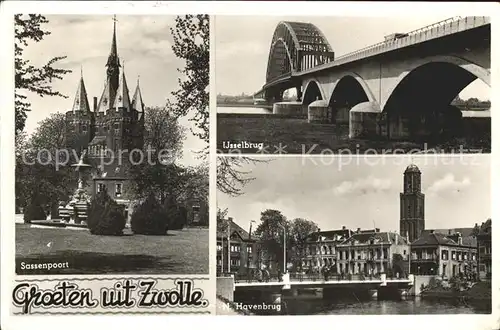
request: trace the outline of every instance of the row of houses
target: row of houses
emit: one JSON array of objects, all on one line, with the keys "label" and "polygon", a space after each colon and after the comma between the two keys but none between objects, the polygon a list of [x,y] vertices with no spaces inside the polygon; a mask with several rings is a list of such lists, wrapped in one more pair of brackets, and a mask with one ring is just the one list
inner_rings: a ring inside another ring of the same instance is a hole
[{"label": "row of houses", "polygon": [[[432,275],[448,278],[461,274],[478,273],[481,278],[491,277],[491,218],[485,222],[472,228],[434,229],[424,230],[419,237],[412,242],[395,232],[381,232],[378,228],[366,230],[357,229],[353,230],[343,227],[337,230],[321,231],[310,234],[303,246],[291,248],[295,260],[286,259],[293,264],[294,271],[305,272],[317,272],[326,267],[334,273],[343,274],[354,274],[375,275],[379,273],[407,273],[425,275]],[[259,246],[258,238],[246,231],[229,218],[227,231],[217,233],[217,273],[245,273],[248,268],[262,268],[264,264],[270,265],[263,250]]]}]

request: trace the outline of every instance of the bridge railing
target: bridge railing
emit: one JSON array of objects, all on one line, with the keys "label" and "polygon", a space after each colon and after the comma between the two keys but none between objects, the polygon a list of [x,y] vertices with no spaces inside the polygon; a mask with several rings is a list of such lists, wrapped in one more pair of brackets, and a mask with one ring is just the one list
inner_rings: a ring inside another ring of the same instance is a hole
[{"label": "bridge railing", "polygon": [[485,16],[473,16],[469,17],[454,17],[405,33],[403,37],[383,41],[366,47],[337,57],[333,62],[321,65],[306,71],[309,71],[332,65],[339,65],[382,53],[411,45],[458,32],[488,24],[490,23],[490,18]]}]

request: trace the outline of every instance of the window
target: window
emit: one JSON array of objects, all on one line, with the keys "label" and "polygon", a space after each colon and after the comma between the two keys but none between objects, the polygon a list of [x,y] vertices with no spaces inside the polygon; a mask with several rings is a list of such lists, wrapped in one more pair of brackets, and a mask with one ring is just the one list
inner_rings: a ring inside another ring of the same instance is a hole
[{"label": "window", "polygon": [[115,123],[114,126],[114,132],[115,134],[119,134],[119,123]]},{"label": "window", "polygon": [[217,244],[217,251],[221,251],[222,249],[222,245],[221,244]]},{"label": "window", "polygon": [[252,253],[252,246],[247,246],[247,253]]},{"label": "window", "polygon": [[403,255],[406,255],[406,250],[403,250]]},{"label": "window", "polygon": [[233,252],[240,252],[240,246],[238,245],[231,245],[230,251]]},{"label": "window", "polygon": [[87,131],[87,125],[83,125],[82,128],[83,133],[86,133]]},{"label": "window", "polygon": [[217,265],[220,266],[222,265],[222,261],[220,257],[218,257],[217,260]]},{"label": "window", "polygon": [[120,183],[116,183],[115,188],[115,196],[117,197],[121,197],[122,193],[122,184]]},{"label": "window", "polygon": [[99,193],[104,190],[104,184],[102,183],[98,183],[97,186],[97,193]]},{"label": "window", "polygon": [[238,259],[233,258],[232,260],[231,258],[231,266],[240,266],[240,260]]}]

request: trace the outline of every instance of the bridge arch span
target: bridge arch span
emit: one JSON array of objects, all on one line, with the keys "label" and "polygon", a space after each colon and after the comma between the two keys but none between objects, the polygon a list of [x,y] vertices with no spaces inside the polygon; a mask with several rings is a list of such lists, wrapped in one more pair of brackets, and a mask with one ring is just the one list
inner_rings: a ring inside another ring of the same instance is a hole
[{"label": "bridge arch span", "polygon": [[[432,87],[437,87],[439,91],[447,86],[453,86],[449,92],[456,91],[450,101],[462,90],[473,81],[477,78],[481,80],[490,87],[491,85],[491,75],[489,70],[475,63],[461,57],[453,56],[434,56],[432,57],[424,58],[419,61],[414,61],[412,66],[399,75],[394,85],[390,87],[387,91],[385,100],[381,100],[381,108],[384,112],[391,108],[391,102],[394,102],[401,90],[407,88],[409,84],[419,88],[416,92],[421,95],[422,88],[428,90]],[[432,84],[425,84],[428,80]],[[433,72],[431,68],[437,70]],[[460,78],[455,81],[454,78]],[[450,95],[446,95],[448,99]]]},{"label": "bridge arch span", "polygon": [[317,80],[313,78],[308,81],[305,86],[302,98],[302,105],[307,106],[311,103],[319,99],[320,100],[325,100],[326,98],[325,94],[322,87],[318,80]]},{"label": "bridge arch span", "polygon": [[349,111],[359,104],[368,102],[371,103],[377,103],[376,99],[366,82],[361,76],[353,72],[346,72],[333,85],[331,93],[327,99],[329,111],[330,112],[329,119],[332,123],[349,123]]},{"label": "bridge arch span", "polygon": [[489,70],[460,57],[450,56],[441,56],[429,58],[423,58],[406,70],[397,78],[395,83],[388,93],[387,101],[381,105],[382,111],[387,118],[389,137],[400,137],[421,138],[431,142],[445,140],[463,135],[462,111],[451,104],[463,89],[478,78],[491,87]]}]

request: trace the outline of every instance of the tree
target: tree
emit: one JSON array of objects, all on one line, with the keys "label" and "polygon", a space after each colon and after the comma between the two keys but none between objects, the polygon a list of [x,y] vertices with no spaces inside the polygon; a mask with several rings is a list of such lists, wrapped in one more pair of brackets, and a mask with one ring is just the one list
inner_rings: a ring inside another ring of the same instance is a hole
[{"label": "tree", "polygon": [[145,146],[155,150],[155,155],[158,155],[161,150],[167,151],[169,155],[169,161],[173,162],[178,158],[182,156],[182,152],[183,142],[186,136],[185,128],[179,125],[177,118],[172,115],[172,108],[168,107],[146,107],[145,112],[145,120],[144,124],[146,133],[144,138]]},{"label": "tree", "polygon": [[317,224],[311,221],[301,218],[297,218],[290,222],[290,230],[289,235],[292,242],[293,249],[291,249],[292,255],[297,267],[301,268],[302,261],[305,256],[304,254],[308,239],[312,233],[318,232],[319,228]]},{"label": "tree", "polygon": [[139,204],[134,210],[131,220],[131,228],[134,234],[155,235],[163,235],[167,234],[170,220],[166,208],[161,205],[153,194],[150,194],[143,203]]},{"label": "tree", "polygon": [[218,208],[217,211],[217,220],[216,224],[217,230],[216,228],[217,233],[227,233],[228,225],[229,225],[227,220],[226,219],[228,213],[228,209],[222,209]]},{"label": "tree", "polygon": [[50,84],[56,79],[62,80],[65,74],[70,73],[71,70],[62,69],[54,67],[55,64],[66,57],[62,56],[54,57],[41,67],[36,67],[31,64],[30,61],[23,58],[23,52],[28,45],[29,41],[40,42],[45,36],[51,33],[42,29],[42,25],[49,22],[44,16],[35,14],[24,15],[20,14],[14,15],[15,33],[15,131],[17,135],[24,129],[27,116],[27,112],[31,111],[31,105],[27,100],[27,96],[22,94],[25,91],[36,93],[40,96],[53,96],[68,97],[58,92],[53,90]]},{"label": "tree", "polygon": [[89,208],[87,221],[87,225],[91,233],[97,235],[103,235],[118,236],[123,235],[123,229],[125,228],[126,222],[124,206],[116,203],[108,194],[106,188],[105,188],[93,198]]},{"label": "tree", "polygon": [[[278,270],[283,270],[283,264],[287,262],[283,259],[284,241],[284,231],[290,234],[290,225],[285,216],[278,210],[267,209],[261,213],[260,223],[254,233],[258,236],[263,250],[267,255],[268,262],[272,260],[275,260],[278,266]],[[290,249],[292,241],[289,234],[287,237],[287,250]]]},{"label": "tree", "polygon": [[20,207],[24,207],[35,201],[42,207],[50,206],[51,210],[56,209],[59,201],[66,201],[76,187],[77,179],[74,169],[69,166],[73,160],[69,152],[70,157],[66,160],[66,154],[59,152],[65,149],[64,133],[66,125],[64,115],[56,113],[41,121],[29,140],[27,141],[24,133],[21,133],[16,136],[16,170],[15,182],[16,190],[16,201]]},{"label": "tree", "polygon": [[[172,93],[175,99],[173,106],[174,113],[178,116],[184,116],[193,111],[193,117],[189,120],[194,122],[198,130],[191,133],[203,140],[208,144],[209,140],[209,15],[203,14],[198,15],[185,15],[184,17],[178,16],[176,20],[175,28],[171,28],[174,43],[172,47],[174,54],[179,58],[185,60],[185,67],[178,70],[185,76],[185,80],[179,79],[179,83],[180,89]],[[208,152],[208,148],[204,152]]]},{"label": "tree", "polygon": [[134,182],[133,191],[134,198],[141,199],[145,199],[152,193],[158,198],[161,204],[165,204],[167,196],[172,195],[177,199],[185,183],[185,169],[175,164],[182,151],[183,142],[185,138],[185,131],[179,124],[176,117],[170,115],[171,109],[167,107],[164,108],[155,107],[146,109],[145,126],[145,130],[147,133],[145,137],[144,151],[145,157],[141,160],[136,158],[136,162],[129,170]]},{"label": "tree", "polygon": [[244,169],[245,166],[250,164],[265,163],[269,162],[270,160],[250,158],[252,157],[241,156],[243,157],[217,157],[217,189],[221,192],[233,196],[238,196],[243,194],[243,187],[256,178],[250,176],[252,170]]}]

